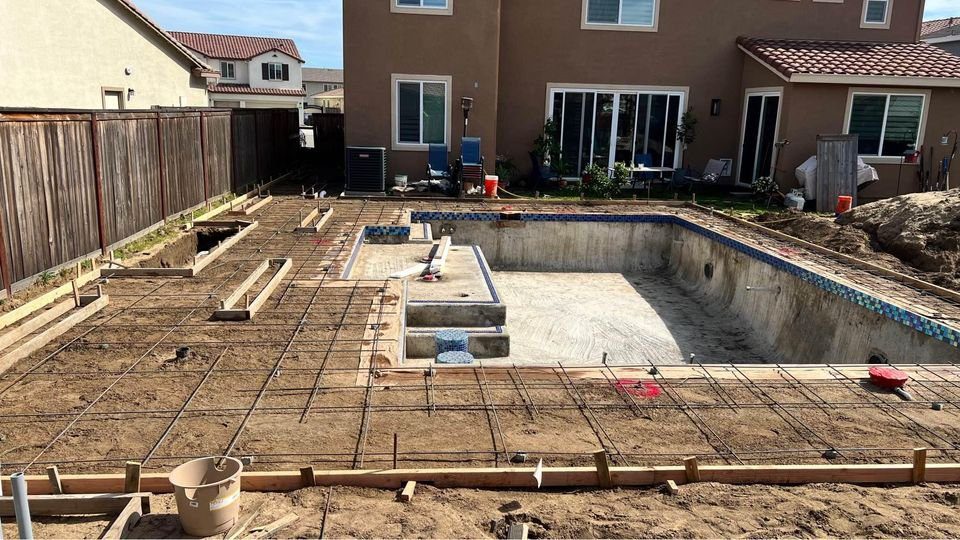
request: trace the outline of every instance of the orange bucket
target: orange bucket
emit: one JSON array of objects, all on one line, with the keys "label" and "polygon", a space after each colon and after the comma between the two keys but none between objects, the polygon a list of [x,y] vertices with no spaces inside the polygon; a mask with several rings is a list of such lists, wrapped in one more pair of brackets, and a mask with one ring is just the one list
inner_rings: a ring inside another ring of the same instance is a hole
[{"label": "orange bucket", "polygon": [[498,198],[498,188],[499,180],[498,176],[486,176],[485,179],[484,186],[485,196],[488,198]]},{"label": "orange bucket", "polygon": [[853,201],[853,197],[851,196],[842,195],[838,197],[838,201],[836,211],[838,215],[849,211],[852,209]]}]

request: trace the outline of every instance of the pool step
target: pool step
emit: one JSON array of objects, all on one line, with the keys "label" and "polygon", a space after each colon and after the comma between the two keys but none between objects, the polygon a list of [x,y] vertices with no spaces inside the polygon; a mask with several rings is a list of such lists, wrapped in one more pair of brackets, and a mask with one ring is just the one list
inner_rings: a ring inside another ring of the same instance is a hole
[{"label": "pool step", "polygon": [[406,325],[411,328],[481,328],[501,326],[506,325],[506,305],[502,303],[474,303],[434,302],[409,302],[406,307]]},{"label": "pool step", "polygon": [[411,233],[408,242],[411,243],[417,243],[430,244],[434,243],[434,238],[432,234],[432,229],[429,223],[415,223],[411,225]]},{"label": "pool step", "polygon": [[[468,352],[480,359],[508,357],[510,353],[510,340],[509,335],[505,328],[499,326],[484,328],[460,328],[469,334]],[[406,358],[435,358],[437,354],[436,343],[436,335],[442,328],[413,328],[407,330],[406,339]]]}]

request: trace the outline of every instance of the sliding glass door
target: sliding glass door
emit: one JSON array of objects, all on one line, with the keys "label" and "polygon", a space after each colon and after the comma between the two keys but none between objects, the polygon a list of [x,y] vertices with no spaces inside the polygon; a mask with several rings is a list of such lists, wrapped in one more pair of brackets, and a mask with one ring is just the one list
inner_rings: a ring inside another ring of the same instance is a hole
[{"label": "sliding glass door", "polygon": [[779,91],[748,91],[746,95],[744,121],[741,139],[741,153],[739,162],[738,183],[748,185],[758,178],[774,174],[774,164],[778,131],[781,96]]},{"label": "sliding glass door", "polygon": [[561,145],[565,176],[576,177],[591,163],[611,167],[618,162],[675,168],[679,166],[681,158],[677,138],[677,130],[685,95],[678,92],[650,92],[603,90],[553,89],[551,93],[551,116],[557,122],[561,132]]}]

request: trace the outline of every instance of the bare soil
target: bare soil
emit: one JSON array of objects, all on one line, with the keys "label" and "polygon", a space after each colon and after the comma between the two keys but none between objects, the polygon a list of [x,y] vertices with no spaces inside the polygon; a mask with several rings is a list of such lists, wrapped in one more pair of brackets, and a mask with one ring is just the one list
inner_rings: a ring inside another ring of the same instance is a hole
[{"label": "bare soil", "polygon": [[756,221],[765,226],[842,253],[910,275],[953,290],[960,290],[960,188],[951,191],[912,194],[884,200],[858,207],[836,219],[812,214],[782,213],[770,213],[759,216]]},{"label": "bare soil", "polygon": [[[260,527],[293,512],[299,518],[294,524],[275,533],[276,538],[316,538],[323,530],[325,538],[506,538],[510,523],[527,523],[531,538],[766,538],[773,537],[796,538],[957,538],[960,534],[960,490],[959,486],[865,487],[825,484],[798,487],[734,486],[705,483],[683,486],[675,497],[655,488],[639,490],[619,489],[612,491],[575,490],[532,492],[467,490],[442,490],[420,484],[411,503],[398,503],[394,491],[354,488],[333,488],[326,523],[322,522],[330,488],[312,488],[285,494],[243,494],[241,515],[260,501],[266,501],[252,524]],[[145,517],[131,533],[132,538],[183,538],[172,495],[152,497],[152,514]],[[37,538],[95,538],[108,524],[102,517],[43,519],[36,527]],[[14,527],[4,524],[5,537],[14,537]]]}]

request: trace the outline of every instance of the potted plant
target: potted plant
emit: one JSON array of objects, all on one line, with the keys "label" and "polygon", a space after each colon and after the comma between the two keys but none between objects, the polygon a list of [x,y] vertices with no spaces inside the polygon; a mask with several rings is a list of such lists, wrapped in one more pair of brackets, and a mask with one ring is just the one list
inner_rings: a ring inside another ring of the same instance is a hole
[{"label": "potted plant", "polygon": [[[560,125],[550,117],[545,123],[541,133],[534,142],[534,148],[532,152],[537,160],[537,164],[542,171],[548,171],[561,181],[566,171],[561,155],[560,136]],[[545,180],[547,175],[542,172],[540,174]]]}]

